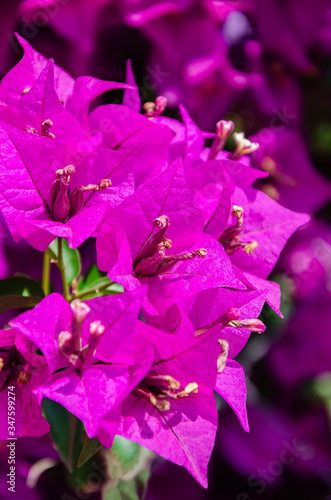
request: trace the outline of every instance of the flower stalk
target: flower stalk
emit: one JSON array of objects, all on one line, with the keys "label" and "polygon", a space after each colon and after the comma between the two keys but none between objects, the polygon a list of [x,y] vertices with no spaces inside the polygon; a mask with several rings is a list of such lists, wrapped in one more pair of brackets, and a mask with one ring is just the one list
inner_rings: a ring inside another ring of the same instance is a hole
[{"label": "flower stalk", "polygon": [[68,302],[69,298],[69,292],[68,285],[65,273],[65,268],[63,258],[63,238],[59,236],[58,241],[58,253],[57,264],[60,271],[63,290],[63,295],[64,297]]}]

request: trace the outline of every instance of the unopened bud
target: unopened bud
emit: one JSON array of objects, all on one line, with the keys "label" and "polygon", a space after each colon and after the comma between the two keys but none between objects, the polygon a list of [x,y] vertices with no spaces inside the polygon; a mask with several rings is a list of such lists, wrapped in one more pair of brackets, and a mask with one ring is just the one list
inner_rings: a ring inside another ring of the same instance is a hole
[{"label": "unopened bud", "polygon": [[239,319],[240,315],[240,311],[239,309],[235,307],[232,307],[228,309],[226,313],[226,324],[227,324],[231,321]]},{"label": "unopened bud", "polygon": [[217,136],[221,139],[225,141],[230,134],[234,127],[234,123],[232,121],[220,120],[216,125],[216,130]]},{"label": "unopened bud", "polygon": [[145,117],[150,118],[158,116],[163,112],[167,105],[167,98],[163,96],[158,96],[155,101],[155,103],[151,102],[146,102],[143,106],[144,111],[145,109]]},{"label": "unopened bud", "polygon": [[155,104],[154,102],[146,102],[145,104],[144,102],[143,109],[144,109],[146,113],[145,114],[146,117],[153,116],[154,116]]},{"label": "unopened bud", "polygon": [[49,128],[53,126],[53,123],[51,119],[46,119],[42,124],[42,128],[43,132],[46,132]]},{"label": "unopened bud", "polygon": [[89,330],[91,335],[94,336],[98,337],[102,336],[105,330],[105,327],[102,325],[100,320],[97,320],[91,323],[90,324]]},{"label": "unopened bud", "polygon": [[55,172],[57,180],[58,179],[62,178],[61,179],[68,183],[70,180],[70,174],[71,176],[74,172],[75,174],[75,166],[70,164],[68,165],[62,169],[59,169]]},{"label": "unopened bud", "polygon": [[112,186],[112,183],[110,179],[106,178],[107,179],[102,179],[99,184],[99,190],[103,190],[107,188]]},{"label": "unopened bud", "polygon": [[94,320],[96,321],[90,323],[89,328],[90,335],[88,347],[86,345],[83,351],[83,356],[85,360],[90,359],[94,356],[99,342],[101,338],[105,331],[105,326],[103,325],[102,324],[100,320]]},{"label": "unopened bud", "polygon": [[84,195],[83,191],[77,188],[75,188],[69,197],[69,218],[70,218],[79,213],[83,205],[84,201]]},{"label": "unopened bud", "polygon": [[232,212],[233,216],[234,216],[239,219],[243,217],[243,213],[244,211],[243,207],[235,205],[233,205],[232,208]]},{"label": "unopened bud", "polygon": [[74,299],[71,303],[71,308],[73,313],[73,317],[76,323],[77,324],[81,325],[83,322],[86,316],[90,311],[89,307],[86,303],[82,302],[78,299]]},{"label": "unopened bud", "polygon": [[169,226],[170,222],[170,220],[168,216],[166,215],[161,215],[161,216],[153,220],[153,224],[160,229],[163,229]]},{"label": "unopened bud", "polygon": [[73,336],[72,335],[69,331],[61,331],[58,337],[58,345],[60,350],[64,352],[69,352]]},{"label": "unopened bud", "polygon": [[245,319],[238,321],[239,320],[234,320],[229,322],[228,326],[232,327],[241,328],[245,328],[253,332],[261,333],[265,331],[266,327],[262,321],[258,319]]},{"label": "unopened bud", "polygon": [[72,314],[73,312],[72,321],[72,331],[74,347],[74,352],[79,352],[81,349],[81,336],[82,324],[86,316],[90,311],[88,305],[78,299],[74,299],[71,304]]},{"label": "unopened bud", "polygon": [[161,95],[162,96],[158,96],[155,101],[155,111],[158,115],[162,113],[166,107],[167,105],[167,99],[166,97]]},{"label": "unopened bud", "polygon": [[39,135],[39,133],[37,129],[29,125],[27,125],[23,127],[23,130],[27,132],[35,135]]}]

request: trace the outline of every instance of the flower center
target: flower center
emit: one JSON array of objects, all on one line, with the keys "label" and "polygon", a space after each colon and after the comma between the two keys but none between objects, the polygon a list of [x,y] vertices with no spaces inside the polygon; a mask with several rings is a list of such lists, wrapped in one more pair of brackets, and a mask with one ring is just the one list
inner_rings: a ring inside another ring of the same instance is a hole
[{"label": "flower center", "polygon": [[143,106],[144,111],[145,109],[145,116],[148,118],[152,118],[158,116],[163,112],[167,105],[167,98],[163,96],[158,96],[155,101],[155,103],[153,102],[146,102]]},{"label": "flower center", "polygon": [[241,133],[234,133],[233,136],[234,140],[236,144],[236,148],[233,152],[229,158],[233,160],[237,160],[242,157],[241,156],[249,154],[255,151],[259,148],[259,144],[257,143],[253,143],[245,137],[243,132],[239,132]]},{"label": "flower center", "polygon": [[65,222],[70,218],[79,213],[84,203],[84,192],[94,192],[104,190],[112,185],[110,179],[102,179],[98,185],[94,184],[90,184],[86,186],[82,186],[74,189],[72,193],[70,193],[69,187],[71,175],[75,173],[75,169],[74,165],[69,165],[56,171],[56,178],[51,187],[48,200],[48,207],[53,219],[59,222]]},{"label": "flower center", "polygon": [[170,222],[169,216],[164,215],[157,218],[153,221],[154,228],[158,228],[146,241],[133,263],[133,274],[138,277],[151,276],[156,276],[168,271],[179,261],[190,260],[196,257],[202,258],[207,255],[207,251],[203,248],[182,254],[176,255],[165,255],[166,250],[170,249],[172,245],[172,241],[165,236]]},{"label": "flower center", "polygon": [[[41,136],[47,137],[53,139],[57,138],[54,135],[51,131],[50,133],[50,129],[53,125],[53,121],[48,118],[42,123],[41,132]],[[23,126],[23,130],[36,135],[40,135],[37,129],[30,125]]]},{"label": "flower center", "polygon": [[240,238],[240,234],[243,228],[243,215],[244,209],[240,206],[233,205],[232,210],[232,214],[237,220],[235,224],[226,228],[218,240],[223,246],[225,250],[228,255],[234,254],[236,252],[242,247],[247,254],[252,254],[254,250],[258,246],[258,242],[254,241],[246,242],[242,242]]},{"label": "flower center", "polygon": [[156,373],[152,370],[139,385],[134,389],[134,395],[146,397],[154,407],[161,411],[165,411],[170,409],[171,405],[170,400],[177,400],[190,395],[190,394],[198,392],[198,384],[194,382],[187,384],[183,390],[180,390],[181,386],[180,382],[175,379],[170,375],[165,375]]},{"label": "flower center", "polygon": [[82,346],[81,336],[82,326],[86,316],[90,311],[89,307],[78,299],[76,299],[71,303],[72,313],[71,332],[67,331],[61,331],[58,337],[58,345],[61,352],[68,360],[71,365],[76,369],[81,369],[85,361],[92,359],[95,354],[99,341],[105,331],[105,328],[99,320],[94,321],[89,324],[89,331],[90,335],[88,344],[83,347]]}]

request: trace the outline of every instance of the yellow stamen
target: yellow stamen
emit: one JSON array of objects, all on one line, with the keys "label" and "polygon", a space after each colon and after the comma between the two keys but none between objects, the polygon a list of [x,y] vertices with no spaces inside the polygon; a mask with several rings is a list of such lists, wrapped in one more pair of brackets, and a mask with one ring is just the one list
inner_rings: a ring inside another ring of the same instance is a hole
[{"label": "yellow stamen", "polygon": [[256,241],[252,241],[244,246],[244,249],[245,253],[250,255],[251,254],[255,251],[253,250],[258,247],[258,242]]}]

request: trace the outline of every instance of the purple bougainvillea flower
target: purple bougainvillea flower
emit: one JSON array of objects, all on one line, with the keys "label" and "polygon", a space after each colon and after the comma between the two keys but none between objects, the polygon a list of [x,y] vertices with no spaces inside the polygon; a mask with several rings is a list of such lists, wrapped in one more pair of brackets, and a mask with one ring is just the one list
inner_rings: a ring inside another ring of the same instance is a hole
[{"label": "purple bougainvillea flower", "polygon": [[[77,247],[88,237],[94,234],[105,213],[106,207],[117,205],[127,196],[133,192],[133,174],[134,166],[128,157],[137,149],[138,142],[128,149],[124,146],[118,151],[100,147],[102,137],[96,133],[91,138],[87,118],[89,102],[104,91],[120,87],[129,88],[129,85],[103,81],[88,77],[81,77],[71,82],[52,61],[46,60],[19,37],[25,51],[23,59],[4,79],[0,87],[0,95],[5,101],[1,107],[0,118],[1,135],[3,139],[1,183],[1,208],[15,241],[22,237],[39,250],[44,251],[56,236],[68,238],[70,247]],[[23,83],[21,72],[27,73],[27,82]],[[64,98],[62,93],[69,88]]]},{"label": "purple bougainvillea flower", "polygon": [[[20,100],[26,89],[31,88],[35,81],[38,77],[47,62],[46,58],[32,48],[30,44],[22,37],[16,34],[18,41],[17,46],[21,45],[24,50],[24,55],[21,61],[11,70],[7,74],[2,80],[0,84],[0,99],[9,105],[14,104]],[[55,74],[55,89],[65,103],[69,95],[71,95],[74,83],[74,80],[71,76],[58,66],[55,66],[54,72]]]},{"label": "purple bougainvillea flower", "polygon": [[[42,356],[33,353],[37,349],[31,342],[27,342],[22,336],[13,329],[0,331],[0,439],[6,439],[12,437],[17,438],[23,436],[37,437],[46,434],[49,430],[49,425],[42,415],[41,408],[37,397],[33,392],[36,386],[44,382],[49,376],[46,359]],[[14,415],[8,411],[8,402],[10,399],[7,392],[10,391],[14,402]],[[8,428],[10,424],[9,422],[13,422],[14,430]]]},{"label": "purple bougainvillea flower", "polygon": [[134,329],[138,316],[144,291],[139,290],[134,293],[126,293],[113,297],[108,296],[91,299],[83,303],[75,300],[71,305],[59,294],[52,294],[44,299],[37,307],[15,318],[11,323],[14,328],[36,344],[45,355],[51,373],[58,368],[66,368],[53,374],[47,384],[41,385],[35,390],[40,399],[45,396],[61,404],[84,422],[88,436],[96,437],[102,420],[112,408],[119,404],[121,395],[126,389],[128,382],[128,364],[133,364],[134,340]]},{"label": "purple bougainvillea flower", "polygon": [[[133,179],[130,173],[132,166],[130,159],[131,151],[112,152],[99,147],[95,152],[69,157],[73,163],[68,165],[66,148],[62,144],[47,137],[42,137],[19,130],[3,123],[0,127],[0,133],[3,146],[1,150],[1,185],[0,206],[13,237],[17,241],[22,237],[38,250],[44,251],[57,235],[68,239],[70,247],[77,247],[96,230],[104,215],[107,207],[118,203],[129,194],[133,193]],[[111,186],[111,178],[114,172],[114,186]],[[71,178],[74,182],[70,184]]]},{"label": "purple bougainvillea flower", "polygon": [[109,149],[120,150],[135,147],[139,144],[139,150],[136,161],[135,170],[135,183],[136,187],[157,175],[164,169],[168,162],[168,147],[172,137],[172,133],[167,126],[155,124],[149,119],[129,107],[121,105],[109,104],[110,105],[100,106],[93,111],[89,116],[89,124],[91,137],[101,132],[102,136],[102,146]]},{"label": "purple bougainvillea flower", "polygon": [[21,129],[31,133],[49,137],[68,145],[74,152],[79,151],[83,143],[87,142],[85,134],[80,123],[72,114],[65,110],[64,106],[61,102],[55,89],[55,69],[54,62],[51,60],[46,62],[40,73],[31,86],[26,88],[20,99],[11,105],[1,107],[0,120]]},{"label": "purple bougainvillea flower", "polygon": [[70,367],[62,372],[53,375],[48,384],[38,387],[37,391],[39,398],[46,397],[53,400],[62,405],[81,420],[84,423],[87,435],[92,439],[97,436],[101,422],[108,412],[119,403],[119,397],[126,386],[128,382],[128,371],[126,366],[113,364],[111,365],[101,365],[83,358],[79,367]]},{"label": "purple bougainvillea flower", "polygon": [[[118,403],[122,403],[147,374],[153,365],[154,357],[154,348],[150,341],[142,336],[146,328],[143,322],[139,321],[135,323],[134,354],[134,364],[127,367],[129,375],[128,380],[128,384],[119,396]],[[119,404],[115,410],[111,410],[101,422],[98,434],[98,438],[101,443],[108,448],[111,448],[115,435],[117,434],[121,418],[121,404]]]},{"label": "purple bougainvillea flower", "polygon": [[[100,339],[96,348],[97,357],[104,362],[112,362],[117,363],[121,360],[125,363],[129,364],[133,362],[134,323],[138,317],[145,290],[141,288],[133,292],[124,293],[114,296],[107,296],[90,299],[84,302],[81,309],[77,303],[71,306],[61,295],[54,293],[42,300],[35,308],[20,315],[10,322],[11,326],[35,343],[42,352],[47,360],[51,373],[62,365],[67,364],[67,357],[64,353],[59,338],[60,332],[71,332],[77,322],[76,317],[82,308],[82,319],[78,318],[81,323],[77,332],[78,337],[77,344],[83,347],[88,344],[90,323],[100,320],[105,329],[104,334]],[[121,333],[124,328],[126,332],[125,338]],[[88,313],[86,324],[82,322]],[[107,341],[109,335],[112,340]]]},{"label": "purple bougainvillea flower", "polygon": [[[261,321],[257,319],[262,309],[267,293],[258,291],[251,292],[233,291],[225,289],[207,290],[197,294],[195,301],[188,314],[195,328],[195,334],[202,332],[201,335],[212,335],[221,346],[222,350],[218,359],[218,372],[215,389],[234,410],[245,430],[249,431],[246,406],[246,388],[244,371],[240,364],[233,359],[245,345],[252,331],[260,333],[264,331],[265,327]],[[220,317],[230,318],[231,314],[235,315],[237,313],[238,317],[222,325],[218,323]]]},{"label": "purple bougainvillea flower", "polygon": [[[139,285],[138,278],[161,275],[166,278],[173,278],[173,288],[179,295],[186,289],[194,293],[199,286],[209,287],[214,279],[215,286],[242,286],[232,269],[231,264],[220,244],[212,238],[202,233],[203,225],[203,218],[190,189],[186,185],[183,175],[182,163],[179,159],[152,181],[137,189],[134,195],[123,202],[110,216],[100,230],[97,242],[98,264],[100,269],[108,271],[110,278],[130,288]],[[128,264],[129,260],[129,249],[131,253],[132,266]],[[124,255],[116,254],[116,249],[122,250]],[[114,244],[114,238],[118,239],[118,244]]]},{"label": "purple bougainvillea flower", "polygon": [[217,353],[214,348],[198,340],[183,339],[175,335],[171,335],[144,325],[143,335],[154,345],[155,355],[152,368],[122,404],[122,415],[118,433],[131,440],[137,442],[176,464],[184,466],[203,487],[207,487],[207,467],[214,442],[217,423],[217,414],[213,392],[217,370],[216,363]]},{"label": "purple bougainvillea flower", "polygon": [[135,79],[132,68],[131,60],[128,60],[126,70],[126,82],[131,88],[125,90],[122,103],[125,106],[133,110],[134,111],[139,113],[141,108],[141,101],[138,87],[137,87]]},{"label": "purple bougainvillea flower", "polygon": [[[244,209],[241,215],[243,219],[242,228],[240,232],[240,241],[235,240],[234,244],[243,242],[256,241],[258,244],[252,253],[244,246],[245,251],[234,251],[233,245],[224,241],[227,234],[221,237],[223,244],[228,252],[232,255],[231,259],[239,268],[259,277],[266,278],[274,267],[286,242],[296,229],[309,221],[309,216],[290,211],[273,201],[270,197],[259,191],[249,188],[244,189],[236,188],[235,192],[232,198],[235,205]],[[230,224],[234,217],[240,219],[240,215],[234,209],[235,215],[230,215]]]},{"label": "purple bougainvillea flower", "polygon": [[197,292],[196,296],[188,300],[184,297],[179,297],[176,303],[166,310],[167,296],[162,294],[161,287],[153,287],[149,292],[149,300],[160,314],[152,316],[145,311],[143,313],[148,323],[172,334],[187,338],[201,337],[213,343],[215,351],[218,344],[222,347],[218,360],[218,372],[215,389],[228,403],[236,413],[244,429],[248,432],[248,426],[246,408],[246,388],[244,372],[241,366],[233,359],[244,347],[252,331],[262,332],[265,328],[262,322],[257,319],[260,313],[266,297],[267,291],[234,291],[222,288],[216,288]]},{"label": "purple bougainvillea flower", "polygon": [[[279,312],[279,294],[274,284],[265,281],[277,262],[280,253],[289,238],[297,228],[308,222],[309,216],[287,210],[263,193],[251,187],[252,182],[260,176],[255,170],[241,161],[222,160],[222,166],[227,174],[226,180],[228,184],[223,184],[223,190],[219,189],[215,191],[220,201],[216,204],[216,208],[205,225],[205,230],[221,242],[234,265],[243,273],[247,280],[246,285],[250,284],[260,290],[270,289],[267,300],[272,307]],[[211,168],[211,177],[215,178],[212,162],[207,162],[207,167]],[[228,213],[229,218],[224,228],[225,218]],[[229,198],[231,202],[231,211],[229,214]],[[225,229],[221,233],[220,228]]]},{"label": "purple bougainvillea flower", "polygon": [[[105,91],[117,88],[124,88],[129,87],[125,84],[100,80],[86,76],[78,77],[76,81],[61,68],[55,65],[54,70],[54,84],[57,95],[64,105],[82,124],[85,128],[87,119],[88,105],[93,99]],[[19,44],[24,48],[24,55],[22,59],[2,80],[0,86],[0,99],[8,105],[14,104],[21,99],[25,92],[31,88],[43,69],[47,63],[47,59],[32,48],[30,44],[22,37],[16,34]]]},{"label": "purple bougainvillea flower", "polygon": [[[204,218],[204,232],[209,234],[222,243],[233,264],[238,268],[238,276],[247,286],[262,290],[269,290],[267,301],[279,314],[280,296],[278,285],[265,280],[273,268],[287,240],[295,230],[309,220],[308,216],[286,210],[263,193],[253,188],[253,183],[269,174],[250,167],[250,159],[243,154],[247,151],[254,151],[258,145],[247,141],[241,136],[236,136],[237,148],[231,155],[222,151],[222,146],[233,125],[230,121],[217,123],[218,133],[211,148],[204,148],[204,137],[183,106],[181,112],[184,123],[184,133],[180,131],[181,140],[176,143],[176,148],[180,147],[183,158],[186,179]],[[225,130],[222,136],[221,123],[231,127]]]}]

